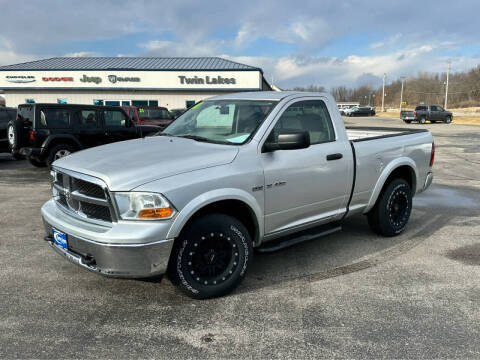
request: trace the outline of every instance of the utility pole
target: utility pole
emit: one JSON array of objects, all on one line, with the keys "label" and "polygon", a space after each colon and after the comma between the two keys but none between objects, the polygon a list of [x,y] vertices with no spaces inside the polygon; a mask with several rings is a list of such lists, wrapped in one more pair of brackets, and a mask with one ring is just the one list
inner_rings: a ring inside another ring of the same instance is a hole
[{"label": "utility pole", "polygon": [[404,82],[405,76],[402,76],[401,79],[401,91],[400,108],[400,112],[402,111],[403,99]]},{"label": "utility pole", "polygon": [[386,77],[386,73],[384,73],[383,78],[382,96],[382,112],[386,111],[384,109],[385,92],[385,85]]},{"label": "utility pole", "polygon": [[444,107],[445,111],[447,109],[448,95],[449,78],[449,74],[451,67],[451,63],[452,62],[448,61],[448,67],[446,80],[445,97]]}]

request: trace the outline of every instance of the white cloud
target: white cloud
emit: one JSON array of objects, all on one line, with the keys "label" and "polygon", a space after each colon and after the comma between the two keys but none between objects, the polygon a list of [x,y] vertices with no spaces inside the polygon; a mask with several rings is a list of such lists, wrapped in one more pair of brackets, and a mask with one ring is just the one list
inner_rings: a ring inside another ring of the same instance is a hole
[{"label": "white cloud", "polygon": [[63,56],[67,57],[95,57],[100,56],[100,54],[96,52],[82,51],[84,52],[76,52],[68,53]]},{"label": "white cloud", "polygon": [[164,57],[173,56],[212,56],[212,54],[216,54],[219,50],[223,42],[214,41],[200,42],[179,42],[163,40],[154,40],[144,43],[138,44],[138,47],[145,50],[147,56],[166,56]]}]

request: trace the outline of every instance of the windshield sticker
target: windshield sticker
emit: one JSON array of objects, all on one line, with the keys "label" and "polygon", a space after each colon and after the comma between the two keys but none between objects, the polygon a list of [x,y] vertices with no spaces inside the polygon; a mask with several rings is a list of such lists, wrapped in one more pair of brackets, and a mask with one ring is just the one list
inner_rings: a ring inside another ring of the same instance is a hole
[{"label": "windshield sticker", "polygon": [[204,103],[200,102],[198,103],[189,109],[192,110],[199,107]]},{"label": "windshield sticker", "polygon": [[251,134],[245,134],[243,135],[242,135],[227,139],[226,140],[233,143],[241,143],[245,141],[249,136]]},{"label": "windshield sticker", "polygon": [[145,112],[143,108],[139,108],[139,113],[144,113]]}]

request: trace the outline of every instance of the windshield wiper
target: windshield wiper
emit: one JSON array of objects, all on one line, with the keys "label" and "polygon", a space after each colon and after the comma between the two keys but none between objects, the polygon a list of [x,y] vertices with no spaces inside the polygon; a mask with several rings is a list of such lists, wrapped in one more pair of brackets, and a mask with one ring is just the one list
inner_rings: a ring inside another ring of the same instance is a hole
[{"label": "windshield wiper", "polygon": [[196,135],[179,135],[177,137],[190,139],[201,142],[215,143],[220,144],[224,144],[227,142],[214,140],[208,138]]}]

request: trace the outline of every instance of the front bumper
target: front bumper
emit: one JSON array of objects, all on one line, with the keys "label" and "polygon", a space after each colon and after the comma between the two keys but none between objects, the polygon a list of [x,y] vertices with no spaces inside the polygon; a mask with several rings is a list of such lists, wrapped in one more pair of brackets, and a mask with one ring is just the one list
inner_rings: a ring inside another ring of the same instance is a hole
[{"label": "front bumper", "polygon": [[[74,263],[84,268],[107,276],[127,278],[142,278],[160,275],[166,272],[173,243],[173,239],[162,239],[163,229],[158,223],[152,224],[143,222],[142,224],[135,223],[112,224],[112,227],[104,227],[88,223],[69,216],[56,206],[52,199],[42,207],[42,215],[47,236],[45,239],[55,251]],[[53,242],[53,228],[66,234],[67,236],[68,249],[64,249]],[[126,238],[120,239],[119,233],[123,233]],[[152,242],[152,237],[154,237],[157,232],[156,240]],[[136,242],[126,242],[129,238]],[[111,242],[112,239],[118,238],[116,242]],[[142,231],[135,231],[143,227]],[[110,242],[106,242],[108,238]]]}]

